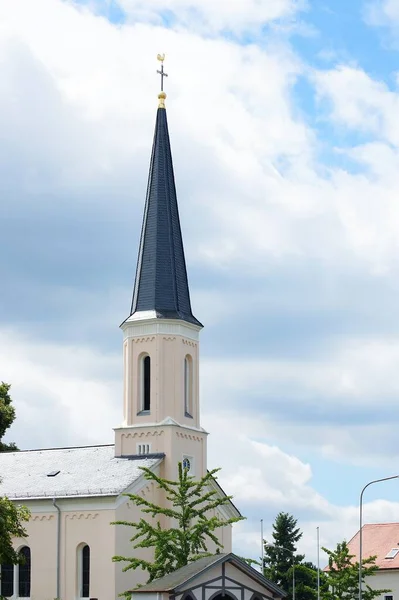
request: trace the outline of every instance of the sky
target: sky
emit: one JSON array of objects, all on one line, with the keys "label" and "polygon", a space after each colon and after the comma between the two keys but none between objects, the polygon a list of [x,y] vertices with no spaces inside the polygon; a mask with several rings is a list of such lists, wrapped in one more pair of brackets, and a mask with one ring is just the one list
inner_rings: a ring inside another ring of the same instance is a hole
[{"label": "sky", "polygon": [[[253,559],[260,555],[260,519],[268,541],[275,516],[280,510],[294,515],[304,534],[299,548],[315,561],[317,526],[321,545],[330,548],[357,533],[360,489],[372,479],[398,474],[399,252],[399,0],[78,0],[0,0],[0,199],[1,216],[0,379],[10,383],[18,416],[7,437],[23,449],[113,442],[113,428],[122,421],[122,335],[117,327],[129,314],[159,87],[156,54],[165,52],[167,110],[194,315],[206,326],[201,334],[201,423],[209,432],[209,467],[221,467],[219,481],[248,520],[234,527],[234,550]],[[399,520],[399,480],[371,486],[365,494],[364,523]]]}]

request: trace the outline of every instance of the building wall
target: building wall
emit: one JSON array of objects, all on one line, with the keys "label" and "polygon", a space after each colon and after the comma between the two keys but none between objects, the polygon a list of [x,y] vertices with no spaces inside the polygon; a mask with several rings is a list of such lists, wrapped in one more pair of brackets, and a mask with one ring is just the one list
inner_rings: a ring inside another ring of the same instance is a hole
[{"label": "building wall", "polygon": [[[14,547],[19,548],[25,545],[29,547],[31,552],[31,596],[32,600],[37,600],[47,598],[51,599],[56,597],[56,538],[57,522],[56,511],[52,504],[51,500],[45,502],[41,502],[38,513],[35,510],[35,503],[31,502],[25,503],[32,512],[31,518],[26,527],[28,535],[28,538],[14,540]],[[14,595],[18,596],[18,589],[15,589],[17,584],[17,578],[14,576]]]},{"label": "building wall", "polygon": [[387,570],[385,571],[381,570],[375,575],[366,579],[366,583],[373,589],[389,589],[393,591],[380,595],[377,600],[384,600],[386,595],[393,596],[393,600],[399,600],[399,570]]},{"label": "building wall", "polygon": [[[142,549],[134,551],[132,543],[130,539],[135,533],[134,529],[123,525],[119,525],[114,527],[116,535],[115,542],[116,555],[128,557],[136,556],[145,560],[152,560],[152,549]],[[122,563],[115,563],[116,570],[115,571],[116,591],[115,598],[119,594],[136,587],[137,585],[146,583],[148,579],[148,573],[140,568],[123,572],[123,567],[128,564],[124,562]],[[118,504],[115,514],[118,521],[138,522],[143,515],[140,508],[127,498]],[[159,491],[152,482],[145,482],[142,488],[136,493],[151,502],[159,504],[160,500],[160,495]],[[156,521],[149,516],[146,516],[146,521]]]},{"label": "building wall", "polygon": [[161,425],[149,425],[126,427],[116,429],[116,456],[124,456],[137,454],[138,444],[149,445],[152,453],[164,453],[165,457],[163,462],[161,475],[168,479],[177,479],[177,464],[182,461],[184,456],[193,457],[193,475],[200,479],[206,472],[207,453],[206,448],[206,441],[207,435],[205,431],[191,429],[187,427],[181,427],[170,424]]},{"label": "building wall", "polygon": [[85,502],[79,501],[80,506],[74,510],[73,502],[67,501],[63,504],[59,502],[62,511],[61,544],[61,599],[66,600],[71,600],[79,597],[78,582],[78,559],[79,549],[86,544],[90,547],[90,597],[101,599],[115,598],[115,564],[111,561],[115,553],[115,526],[110,524],[115,518],[115,511],[113,507],[113,502],[105,502],[102,498]]},{"label": "building wall", "polygon": [[[60,529],[60,584],[59,597],[63,600],[75,600],[79,598],[78,581],[78,556],[79,548],[86,544],[90,547],[90,597],[107,600],[117,598],[118,594],[146,582],[148,578],[148,573],[140,569],[123,572],[124,563],[114,563],[111,558],[116,555],[129,557],[133,555],[132,544],[130,540],[135,530],[126,526],[109,524],[114,521],[137,522],[142,515],[141,509],[124,496],[117,498],[82,498],[57,500],[57,504],[61,510]],[[27,526],[28,538],[13,541],[16,548],[26,545],[31,549],[31,600],[51,600],[57,597],[57,534],[58,512],[51,499],[24,502],[31,511],[31,518]],[[158,504],[162,503],[162,492],[151,482],[141,481],[138,491],[132,488],[132,492],[140,494],[151,502]],[[224,546],[224,552],[231,552],[232,526],[227,526],[218,531],[219,537]],[[153,552],[149,549],[140,549],[136,555],[150,561]],[[216,552],[216,546],[210,542],[207,549],[211,552]],[[165,517],[161,519],[161,526],[169,526]],[[222,508],[224,518],[227,516]]]},{"label": "building wall", "polygon": [[[63,600],[76,600],[78,596],[78,547],[87,544],[90,548],[90,597],[101,599],[115,598],[115,566],[112,560],[115,548],[115,527],[109,524],[115,519],[114,499],[104,498],[78,499],[58,500],[57,505],[61,508],[60,551],[60,584],[59,597]],[[15,539],[13,544],[17,549],[26,544],[31,549],[31,600],[51,600],[57,597],[57,529],[58,511],[50,500],[29,501],[24,503],[31,510],[31,518],[26,527],[28,536],[25,540]],[[17,595],[16,588],[13,595]]]}]

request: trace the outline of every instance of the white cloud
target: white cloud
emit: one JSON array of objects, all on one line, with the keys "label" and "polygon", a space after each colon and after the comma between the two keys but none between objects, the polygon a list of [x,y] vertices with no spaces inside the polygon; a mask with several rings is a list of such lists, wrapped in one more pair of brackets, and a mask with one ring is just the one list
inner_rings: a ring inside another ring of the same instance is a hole
[{"label": "white cloud", "polygon": [[[236,550],[253,558],[258,558],[260,554],[260,520],[264,519],[264,538],[271,541],[273,521],[278,512],[283,511],[294,515],[304,535],[299,545],[299,551],[304,552],[309,560],[316,561],[317,550],[316,541],[316,527],[320,528],[320,545],[331,549],[344,539],[349,540],[358,530],[359,515],[358,496],[352,505],[338,505],[330,502],[315,490],[312,484],[312,471],[310,465],[285,452],[278,446],[256,441],[263,427],[258,417],[249,418],[231,411],[228,416],[207,415],[214,434],[209,437],[209,458],[212,466],[221,466],[220,480],[221,486],[234,496],[234,501],[248,520],[235,527],[234,538]],[[366,497],[363,512],[364,522],[378,522],[397,521],[399,513],[399,503],[382,500],[368,502]],[[383,499],[386,490],[383,486],[379,491]],[[322,552],[321,557],[322,565],[327,561]],[[344,485],[342,480],[335,485]],[[227,421],[230,427],[225,427]]]},{"label": "white cloud", "polygon": [[164,20],[170,22],[193,29],[197,29],[207,34],[228,30],[235,34],[239,34],[253,29],[258,30],[264,25],[275,20],[291,18],[299,11],[306,7],[306,0],[268,0],[268,2],[259,2],[255,0],[236,0],[232,3],[227,0],[119,0],[120,4],[132,20],[150,20],[155,23],[162,24]]},{"label": "white cloud", "polygon": [[315,73],[314,78],[320,98],[325,98],[331,102],[332,111],[331,115],[337,122],[354,130],[371,134],[377,138],[387,141],[397,147],[399,143],[399,126],[395,118],[399,105],[399,94],[389,90],[385,83],[374,80],[364,70],[346,65],[341,65],[331,70]]},{"label": "white cloud", "polygon": [[[2,78],[4,127],[13,141],[17,133],[9,125],[21,118],[23,124],[19,140],[19,155],[29,152],[24,179],[31,187],[45,185],[38,159],[54,165],[53,177],[47,179],[55,189],[66,188],[76,193],[82,187],[125,185],[140,157],[142,194],[137,194],[141,206],[144,195],[143,171],[146,167],[158,88],[155,55],[162,47],[168,51],[168,109],[179,191],[183,188],[181,204],[183,218],[195,210],[200,226],[193,226],[191,219],[184,220],[189,258],[227,268],[234,264],[247,269],[267,271],[269,261],[306,257],[337,264],[361,260],[373,271],[383,273],[392,268],[396,260],[398,210],[395,195],[396,156],[391,159],[392,169],[381,172],[383,162],[379,148],[359,149],[355,157],[382,174],[378,184],[367,174],[356,176],[333,168],[324,179],[316,159],[318,144],[315,134],[295,110],[291,88],[306,69],[285,43],[241,46],[222,39],[207,39],[187,30],[170,30],[150,24],[138,23],[117,27],[86,10],[61,1],[41,0],[41,10],[27,1],[1,3],[2,39],[1,50],[6,68]],[[331,99],[335,119],[376,134],[381,129],[386,140],[392,144],[399,140],[397,121],[397,96],[359,70],[343,67],[334,71],[315,74],[319,95]],[[24,110],[26,81],[32,87],[37,86],[37,102]],[[72,208],[75,194],[68,194],[68,202]],[[369,210],[362,210],[365,196]],[[46,27],[41,15],[46,13]]]},{"label": "white cloud", "polygon": [[[358,506],[335,506],[313,488],[311,466],[283,449],[292,433],[289,427],[283,428],[257,415],[252,418],[232,409],[226,414],[219,405],[217,413],[211,412],[206,405],[203,423],[211,433],[209,440],[209,467],[221,466],[220,483],[234,497],[234,501],[248,520],[237,527],[234,538],[237,552],[257,558],[259,548],[259,520],[264,517],[265,537],[270,540],[272,522],[279,511],[288,511],[297,517],[305,535],[299,548],[315,561],[315,532],[318,525],[321,529],[321,544],[332,548],[341,538],[349,539],[357,530]],[[4,329],[0,331],[0,349],[1,379],[13,382],[12,393],[17,411],[17,419],[7,439],[16,441],[22,447],[76,445],[113,442],[112,427],[120,423],[122,412],[119,356],[94,351],[90,348],[60,345],[53,343],[40,342]],[[365,522],[375,522],[398,518],[399,504],[380,500],[365,504]],[[271,437],[274,431],[279,441],[275,443],[259,442],[260,437]],[[314,431],[304,431],[304,436],[314,435]],[[208,374],[204,377],[209,384]]]},{"label": "white cloud", "polygon": [[399,22],[399,5],[398,0],[374,0],[366,4],[365,15],[366,21],[371,25],[378,26],[387,25],[385,26],[395,27]]},{"label": "white cloud", "polygon": [[[397,269],[398,237],[397,175],[399,136],[397,121],[398,95],[359,69],[346,66],[313,75],[321,98],[330,100],[331,118],[337,125],[370,136],[371,142],[345,151],[361,165],[361,175],[325,166],[318,158],[319,143],[316,133],[294,106],[293,85],[308,69],[284,41],[240,46],[229,40],[201,38],[201,26],[241,33],[273,20],[290,18],[300,5],[286,0],[271,2],[210,2],[161,4],[178,13],[179,24],[171,31],[152,21],[160,6],[158,0],[125,3],[132,17],[127,25],[115,26],[90,11],[59,0],[6,0],[0,3],[0,50],[2,67],[0,109],[4,159],[16,148],[19,173],[0,180],[27,192],[16,200],[23,215],[28,204],[51,213],[63,201],[78,223],[85,203],[93,202],[93,219],[128,218],[119,204],[119,185],[129,187],[129,201],[142,204],[158,88],[155,57],[160,50],[168,54],[167,104],[185,237],[191,262],[204,263],[234,274],[252,273],[264,285],[270,265],[283,266],[302,259],[325,264],[325,286],[334,286],[330,265],[372,272],[376,286]],[[378,395],[382,408],[394,409],[398,390],[396,368],[399,358],[398,339],[368,338],[333,338],[329,356],[310,359],[246,359],[252,349],[241,342],[237,331],[235,345],[245,358],[203,361],[204,423],[210,430],[210,462],[223,465],[223,484],[257,519],[266,512],[313,510],[319,521],[304,516],[305,548],[313,553],[315,526],[322,526],[322,543],[331,546],[356,532],[357,507],[335,507],[312,487],[312,467],[290,448],[306,449],[330,459],[387,466],[388,462],[381,440],[392,434],[387,424],[345,425],[283,422],[260,401],[257,419],[245,419],[229,401],[263,390],[287,393],[278,400],[288,417],[306,400],[314,410],[329,399],[332,408],[371,409]],[[21,446],[106,442],[112,440],[111,427],[120,421],[120,357],[93,348],[49,343],[23,335],[17,329],[0,331],[1,378],[12,382],[19,416],[11,434]],[[244,298],[253,292],[236,288],[215,293],[210,286],[201,293],[201,302],[214,322],[229,318],[238,331]],[[87,307],[81,327],[97,333],[104,326],[89,296],[67,291]],[[379,502],[368,506],[369,518],[384,520],[388,512],[394,519],[398,506]],[[252,522],[238,528],[238,539],[256,551],[258,535]],[[126,286],[130,285],[134,256],[130,232],[126,244]],[[62,254],[76,270],[85,259],[84,253],[72,262],[75,239]],[[261,296],[257,317],[261,323],[267,301],[260,286],[254,294]],[[201,15],[199,30],[191,21],[190,5]],[[340,306],[339,291],[328,296],[330,305]],[[97,190],[110,189],[106,202],[97,200]],[[323,300],[310,297],[307,307],[319,307]],[[112,227],[99,244],[112,244]],[[55,201],[42,195],[42,190],[52,188]],[[218,400],[218,415],[209,410]],[[119,318],[107,312],[107,323]],[[43,254],[55,252],[54,248],[43,248]],[[280,304],[288,302],[286,289]],[[47,299],[52,291],[42,286]]]},{"label": "white cloud", "polygon": [[399,388],[399,383],[395,375],[399,357],[399,340],[395,338],[391,340],[362,338],[340,340],[330,354],[315,361],[305,356],[303,360],[297,359],[255,359],[251,357],[240,356],[235,360],[230,359],[206,362],[203,367],[206,373],[206,380],[214,379],[216,371],[223,375],[219,382],[220,392],[224,391],[227,396],[231,390],[243,393],[247,388],[249,380],[253,382],[253,389],[275,389],[277,384],[284,384],[287,389],[296,389],[302,396],[307,394],[317,402],[320,396],[334,398],[336,407],[341,399],[347,407],[349,403],[366,407],[370,403],[374,405],[376,395],[383,397],[387,405],[395,404]]},{"label": "white cloud", "polygon": [[[394,441],[396,434],[392,427],[399,391],[399,386],[396,374],[399,357],[399,340],[363,339],[343,339],[330,354],[318,359],[254,359],[241,356],[236,359],[204,360],[202,364],[203,383],[202,394],[205,414],[213,424],[217,418],[213,408],[215,395],[218,399],[218,409],[224,421],[230,424],[236,413],[245,409],[248,414],[247,430],[252,427],[252,437],[285,447],[295,445],[310,454],[348,465],[374,466],[383,470],[388,468],[395,469],[398,455]],[[276,464],[279,450],[271,446],[268,450],[270,458],[263,461],[271,465]],[[304,485],[310,473],[303,466],[294,468]],[[283,470],[291,476],[291,465],[298,459],[285,457],[288,462]],[[238,483],[241,476],[241,468],[234,467]],[[239,464],[238,452],[235,448],[236,458],[231,461],[233,465]],[[260,486],[259,493],[267,496],[267,488]],[[266,481],[273,481],[273,465]],[[260,453],[262,447],[255,444],[252,451]],[[282,502],[289,496],[282,491]],[[304,497],[309,506],[312,501]]]},{"label": "white cloud", "polygon": [[121,393],[119,360],[114,356],[100,353],[88,348],[35,341],[12,330],[1,329],[0,334],[0,356],[1,372],[0,379],[12,383],[12,395],[16,409],[16,421],[6,438],[14,440],[21,449],[28,449],[34,447],[81,445],[93,443],[113,443],[112,427],[119,425],[122,419],[121,410]]}]

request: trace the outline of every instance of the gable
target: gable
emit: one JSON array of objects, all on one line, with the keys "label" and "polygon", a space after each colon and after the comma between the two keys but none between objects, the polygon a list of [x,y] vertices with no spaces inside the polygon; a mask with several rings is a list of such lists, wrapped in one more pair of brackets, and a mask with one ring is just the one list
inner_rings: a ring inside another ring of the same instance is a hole
[{"label": "gable", "polygon": [[161,578],[132,591],[132,600],[151,600],[154,593],[162,594],[164,600],[184,600],[189,597],[193,600],[211,600],[219,594],[230,597],[234,600],[270,600],[284,597],[286,593],[242,560],[233,554],[217,554],[217,555],[205,557]]},{"label": "gable", "polygon": [[177,600],[189,595],[196,600],[209,600],[222,591],[228,598],[229,594],[233,599],[242,600],[250,600],[256,596],[259,600],[264,599],[272,599],[276,597],[274,593],[239,569],[233,564],[226,562],[221,565],[215,566],[179,587],[171,597]]}]

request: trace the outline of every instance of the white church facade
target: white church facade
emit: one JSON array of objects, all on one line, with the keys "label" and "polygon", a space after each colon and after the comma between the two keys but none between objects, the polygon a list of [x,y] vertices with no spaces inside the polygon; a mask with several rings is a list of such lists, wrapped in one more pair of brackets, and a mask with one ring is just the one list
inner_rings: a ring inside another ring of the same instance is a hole
[{"label": "white church facade", "polygon": [[[207,435],[200,423],[199,382],[199,334],[202,326],[192,313],[179,217],[165,105],[165,94],[161,93],[157,116],[131,312],[121,326],[123,333],[123,423],[115,429],[114,445],[34,450],[0,454],[0,494],[27,506],[31,512],[26,539],[15,539],[15,547],[23,551],[26,564],[14,567],[2,565],[1,592],[5,597],[38,600],[95,598],[99,600],[116,599],[119,594],[146,581],[148,575],[141,570],[122,572],[123,564],[111,561],[114,555],[131,556],[134,551],[129,540],[133,531],[128,527],[110,525],[115,520],[137,521],[142,513],[124,494],[137,493],[157,503],[165,501],[158,489],[144,478],[140,467],[146,466],[163,477],[176,480],[178,461],[183,462],[197,479],[207,471]],[[232,540],[231,525],[218,532],[226,553],[231,552]],[[226,518],[239,516],[238,510],[230,503],[220,509]],[[215,481],[217,494],[225,494]]]}]

